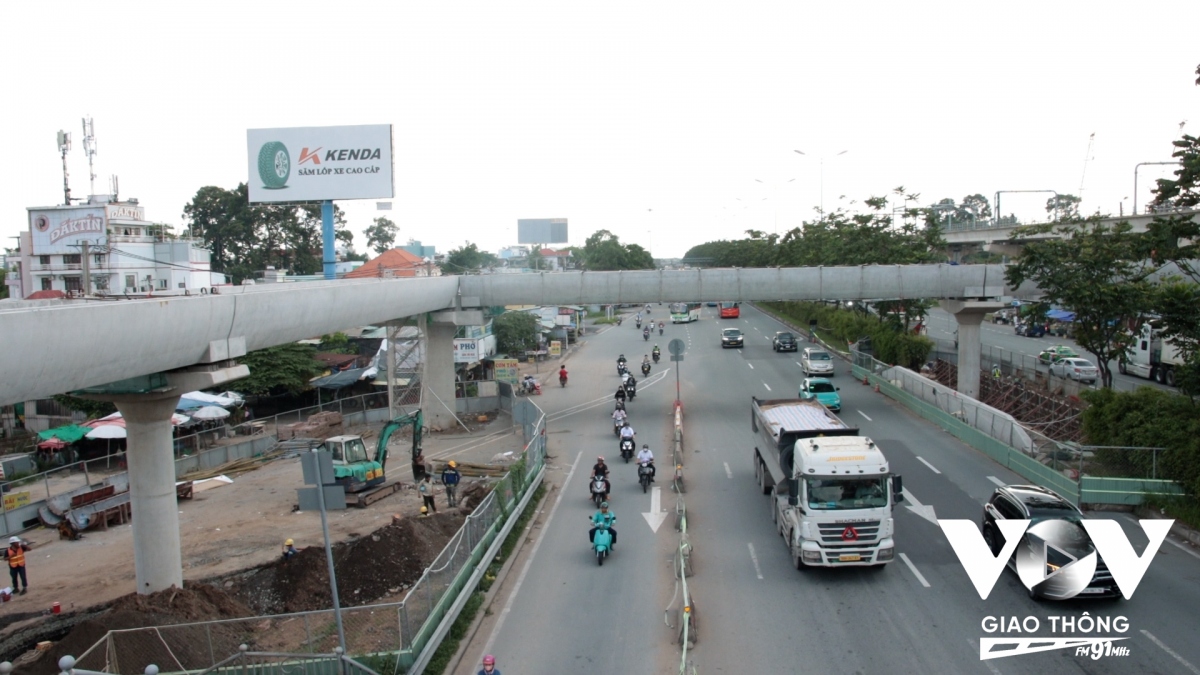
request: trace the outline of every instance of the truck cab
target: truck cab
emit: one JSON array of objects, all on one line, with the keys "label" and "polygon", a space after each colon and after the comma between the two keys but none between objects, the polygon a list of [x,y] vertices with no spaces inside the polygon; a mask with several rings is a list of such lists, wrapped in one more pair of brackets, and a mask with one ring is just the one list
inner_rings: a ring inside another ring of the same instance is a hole
[{"label": "truck cab", "polygon": [[359,492],[384,482],[385,478],[382,464],[369,458],[363,437],[355,435],[342,435],[326,439],[323,444],[323,448],[331,453],[336,481],[344,487],[347,492]]}]

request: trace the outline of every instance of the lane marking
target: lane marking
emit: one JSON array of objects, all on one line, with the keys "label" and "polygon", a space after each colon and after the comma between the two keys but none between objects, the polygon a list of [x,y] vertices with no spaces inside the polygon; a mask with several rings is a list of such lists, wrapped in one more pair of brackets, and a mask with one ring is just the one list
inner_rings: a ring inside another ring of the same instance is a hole
[{"label": "lane marking", "polygon": [[1200,670],[1189,662],[1176,652],[1169,648],[1160,640],[1146,630],[1139,631],[1143,634],[1163,650],[1179,662],[1191,672],[1197,675],[1200,675]]},{"label": "lane marking", "polygon": [[771,391],[771,389],[769,385],[764,382],[764,387],[765,387],[769,390],[767,391]]},{"label": "lane marking", "polygon": [[869,421],[873,421],[872,419],[860,410],[861,411],[857,411],[860,415]]},{"label": "lane marking", "polygon": [[580,451],[565,479],[559,494],[546,520],[525,564],[524,565],[487,641],[483,650],[477,660],[481,660],[484,655],[492,652],[496,640],[506,618],[509,614],[522,584],[531,568],[537,552],[561,503],[568,490],[567,488],[582,456],[582,451]]},{"label": "lane marking", "polygon": [[749,551],[756,573],[758,579],[763,581],[763,577],[758,559],[755,549],[752,543],[748,543]]},{"label": "lane marking", "polygon": [[1004,487],[1006,483],[1000,479],[994,476],[989,476],[986,478],[998,486]]},{"label": "lane marking", "polygon": [[919,456],[915,457],[917,459],[928,467],[932,471],[936,474],[941,474],[942,472],[935,467],[930,463]]},{"label": "lane marking", "polygon": [[[993,675],[1002,675],[1000,671],[989,661],[982,661]],[[972,651],[979,654],[980,648],[979,643],[974,639],[968,639],[967,642],[972,647]]]},{"label": "lane marking", "polygon": [[724,462],[724,467],[728,478],[732,480],[733,476],[730,466],[728,462]]},{"label": "lane marking", "polygon": [[911,561],[905,553],[900,553],[899,556],[917,579],[925,588],[930,588],[930,584]]},{"label": "lane marking", "polygon": [[801,367],[802,368],[805,366],[800,366],[800,362],[798,361],[797,360],[796,365],[797,365]]},{"label": "lane marking", "polygon": [[[1200,560],[1200,554],[1191,549],[1190,547],[1175,541],[1169,537],[1163,540],[1178,548],[1182,551]],[[1125,515],[1121,517],[1133,526],[1136,527],[1140,527],[1138,520],[1128,515]]]},{"label": "lane marking", "polygon": [[747,364],[751,369],[755,369],[754,368],[753,364],[748,362]]}]

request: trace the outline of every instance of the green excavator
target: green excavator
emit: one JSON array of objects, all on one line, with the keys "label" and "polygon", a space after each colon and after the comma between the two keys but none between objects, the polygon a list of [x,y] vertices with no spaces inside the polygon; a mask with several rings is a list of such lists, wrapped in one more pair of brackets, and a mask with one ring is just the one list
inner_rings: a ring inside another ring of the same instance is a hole
[{"label": "green excavator", "polygon": [[413,427],[412,454],[414,476],[419,480],[418,465],[423,476],[423,464],[420,460],[423,419],[422,413],[420,409],[414,412],[400,416],[388,422],[380,432],[374,457],[369,459],[363,437],[358,435],[342,435],[326,439],[318,449],[329,451],[332,457],[336,482],[342,485],[346,493],[348,505],[363,507],[398,490],[400,486],[400,481],[386,482],[385,469],[388,441],[396,431],[410,425]]}]

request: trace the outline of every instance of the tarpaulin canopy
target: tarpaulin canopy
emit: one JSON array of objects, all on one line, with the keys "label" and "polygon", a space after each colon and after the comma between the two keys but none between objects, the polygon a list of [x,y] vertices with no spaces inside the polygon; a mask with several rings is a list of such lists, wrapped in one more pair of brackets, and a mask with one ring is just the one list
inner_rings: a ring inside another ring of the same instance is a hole
[{"label": "tarpaulin canopy", "polygon": [[1068,322],[1074,321],[1075,313],[1059,309],[1058,309],[1048,311],[1046,315],[1048,319],[1059,321]]},{"label": "tarpaulin canopy", "polygon": [[312,386],[323,389],[340,389],[352,385],[362,379],[368,368],[358,368],[348,370],[317,378],[311,381]]},{"label": "tarpaulin canopy", "polygon": [[72,424],[38,432],[39,439],[48,440],[52,438],[57,438],[67,443],[73,443],[84,437],[91,429]]}]

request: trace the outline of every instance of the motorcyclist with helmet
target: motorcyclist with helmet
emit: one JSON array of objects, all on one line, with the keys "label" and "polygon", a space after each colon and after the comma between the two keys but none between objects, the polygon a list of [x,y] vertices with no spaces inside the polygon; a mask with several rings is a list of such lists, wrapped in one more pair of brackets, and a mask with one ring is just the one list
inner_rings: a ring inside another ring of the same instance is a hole
[{"label": "motorcyclist with helmet", "polygon": [[594,542],[595,531],[601,527],[606,527],[612,533],[612,541],[611,543],[614,548],[617,541],[617,532],[614,526],[617,518],[609,509],[609,503],[606,501],[600,504],[600,510],[593,515],[592,520],[593,526],[589,532],[589,542]]},{"label": "motorcyclist with helmet", "polygon": [[653,348],[652,353],[653,360],[656,364],[658,362],[661,356],[661,352],[659,347],[656,343]]},{"label": "motorcyclist with helmet", "polygon": [[478,671],[477,675],[501,675],[501,671],[495,668],[495,658],[493,655],[489,654],[483,657],[481,670]]},{"label": "motorcyclist with helmet", "polygon": [[609,469],[605,461],[603,456],[599,456],[596,463],[593,467],[592,472],[589,478],[589,499],[591,492],[591,483],[598,477],[603,478],[605,486],[605,498],[607,499],[611,491],[611,484],[608,477]]},{"label": "motorcyclist with helmet", "polygon": [[656,469],[654,463],[654,456],[648,444],[644,444],[642,449],[636,454],[636,460],[639,467],[643,465],[648,466],[649,470],[650,470],[651,482],[653,482],[656,474]]}]

